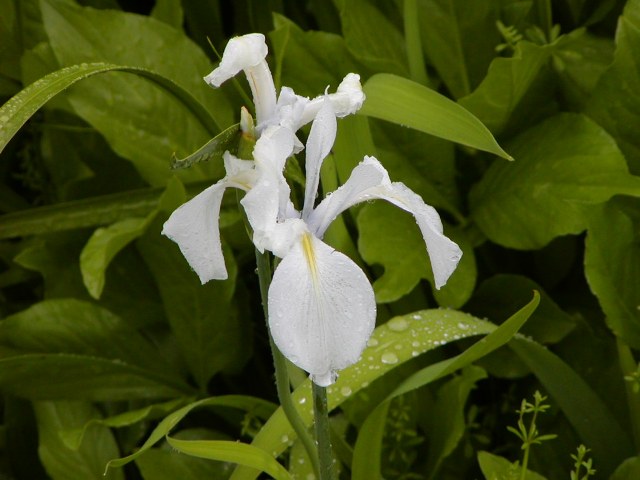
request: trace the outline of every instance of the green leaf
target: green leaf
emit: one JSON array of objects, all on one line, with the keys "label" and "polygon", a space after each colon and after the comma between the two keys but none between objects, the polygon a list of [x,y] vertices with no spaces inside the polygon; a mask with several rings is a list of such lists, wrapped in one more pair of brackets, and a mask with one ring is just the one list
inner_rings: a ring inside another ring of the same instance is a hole
[{"label": "green leaf", "polygon": [[160,234],[162,218],[158,217],[151,228],[137,242],[138,248],[157,283],[169,323],[181,349],[183,355],[199,386],[204,389],[210,377],[221,370],[238,371],[250,353],[248,346],[249,330],[239,316],[235,307],[232,303],[236,285],[237,267],[233,256],[227,248],[225,262],[227,267],[229,278],[223,281],[211,281],[203,286],[175,244]]},{"label": "green leaf", "polygon": [[120,360],[113,360],[82,355],[62,354],[30,354],[1,358],[0,363],[0,388],[9,393],[34,400],[66,400],[77,399],[99,401],[108,401],[142,399],[169,398],[193,394],[193,390],[187,385],[171,377],[124,363]]},{"label": "green leaf", "polygon": [[616,47],[613,63],[600,79],[585,110],[587,114],[602,126],[616,139],[628,162],[631,170],[635,174],[640,173],[640,137],[637,133],[640,128],[640,76],[637,71],[640,63],[640,0],[631,0],[626,3],[624,12],[618,22],[618,28],[616,32]]},{"label": "green leaf", "polygon": [[[456,310],[426,310],[395,318],[375,330],[359,362],[342,371],[336,383],[327,389],[329,408],[333,409],[383,375],[407,361],[425,352],[449,342],[484,333],[490,334],[459,355],[421,370],[409,378],[388,396],[387,400],[450,374],[478,359],[509,341],[526,320],[538,304],[539,297],[536,292],[533,300],[498,328],[489,322],[480,320]],[[296,437],[280,407],[255,437],[253,445],[273,452],[275,457],[288,448],[288,441]],[[312,422],[311,393],[310,383],[308,379],[294,391],[293,397],[299,406],[300,416],[309,426]],[[232,476],[231,480],[253,480],[258,477],[255,470],[238,467]]]},{"label": "green leaf", "polygon": [[121,66],[107,63],[84,63],[79,65],[70,66],[49,74],[28,86],[10,100],[0,108],[0,152],[4,149],[10,140],[25,122],[41,107],[49,100],[56,95],[80,80],[102,73],[117,71],[130,72],[150,80],[172,94],[188,107],[195,116],[206,126],[211,127],[210,115],[203,108],[190,94],[168,79],[151,71],[136,67]]},{"label": "green leaf", "polygon": [[134,240],[143,235],[154,216],[150,216],[146,218],[127,218],[104,228],[100,228],[95,231],[84,248],[80,257],[80,267],[84,284],[92,297],[96,299],[100,298],[104,287],[106,270],[109,264],[116,254]]},{"label": "green leaf", "polygon": [[619,465],[609,479],[610,480],[626,480],[639,477],[640,475],[640,457],[636,456],[627,459]]},{"label": "green leaf", "polygon": [[584,116],[575,114],[559,114],[520,135],[509,144],[509,148],[517,159],[514,163],[495,162],[471,191],[470,202],[472,218],[489,239],[503,246],[520,249],[539,249],[558,236],[579,233],[587,227],[587,216],[593,206],[606,201],[616,194],[640,195],[640,179],[628,174],[625,161],[616,144],[600,127]]},{"label": "green leaf", "polygon": [[354,451],[354,459],[352,472],[354,480],[380,479],[380,470],[374,470],[376,462],[369,462],[367,450],[372,449],[372,445],[381,443],[383,437],[371,438],[373,431],[370,430],[369,422],[380,422],[379,410],[384,409],[386,404],[392,399],[400,395],[413,391],[438,379],[447,376],[481,358],[507,343],[516,333],[536,308],[539,302],[539,294],[534,291],[534,298],[499,327],[491,332],[488,336],[477,342],[457,356],[448,359],[426,367],[415,373],[406,379],[385,398],[384,402],[380,403],[367,419],[361,430],[370,432],[367,437],[357,441]]},{"label": "green leaf", "polygon": [[470,366],[462,369],[461,374],[455,376],[438,390],[435,406],[429,414],[431,420],[428,433],[430,446],[427,461],[426,471],[430,472],[430,478],[437,478],[436,474],[443,460],[452,453],[463,437],[466,429],[465,408],[468,397],[478,381],[487,377],[487,373],[479,367]]},{"label": "green leaf", "polygon": [[64,353],[91,356],[114,360],[160,373],[167,374],[171,372],[169,365],[165,362],[160,352],[153,344],[120,318],[103,308],[93,304],[72,299],[59,299],[40,302],[18,313],[4,319],[0,324],[0,344],[30,353]]},{"label": "green leaf", "polygon": [[392,73],[407,77],[408,71],[404,41],[401,33],[390,20],[377,8],[370,2],[366,0],[343,0],[341,3],[340,14],[343,35],[347,47],[356,59],[373,71]]},{"label": "green leaf", "polygon": [[[487,75],[479,86],[471,94],[459,99],[459,103],[473,114],[488,127],[494,135],[500,135],[508,126],[514,131],[514,125],[509,125],[523,116],[517,116],[516,111],[527,111],[525,117],[530,123],[532,114],[540,104],[540,97],[546,98],[542,105],[548,104],[549,83],[539,82],[554,48],[548,45],[540,46],[526,41],[522,41],[517,44],[513,56],[509,58],[496,58],[491,63]],[[541,88],[535,91],[536,82]]]},{"label": "green leaf", "polygon": [[259,448],[246,444],[233,441],[195,440],[179,440],[171,437],[167,437],[168,444],[180,452],[185,454],[208,459],[235,463],[267,473],[277,480],[291,480],[292,478],[284,467],[277,462],[269,453]]},{"label": "green leaf", "polygon": [[424,51],[455,99],[468,94],[477,86],[484,77],[488,66],[495,55],[495,47],[501,40],[495,25],[499,13],[496,2],[489,0],[475,0],[471,2],[464,0],[426,0],[419,3],[418,15],[422,27],[422,40]]},{"label": "green leaf", "polygon": [[497,143],[487,128],[473,115],[461,106],[431,89],[407,79],[389,74],[376,74],[368,80],[364,86],[364,91],[367,97],[359,113],[413,128],[428,134],[495,154],[506,159],[512,159]]},{"label": "green leaf", "polygon": [[[154,185],[162,185],[171,176],[166,164],[173,153],[183,157],[197,149],[224,126],[232,123],[233,112],[224,94],[207,86],[201,79],[211,70],[211,64],[202,51],[189,40],[184,33],[152,18],[113,10],[97,10],[87,7],[83,8],[64,2],[41,0],[43,22],[56,57],[62,65],[66,65],[106,60],[114,64],[136,65],[156,71],[192,94],[214,120],[214,125],[200,123],[181,101],[176,101],[145,81],[131,77],[112,76],[77,85],[75,89],[69,92],[68,99],[76,112],[104,136],[116,153],[132,162],[145,180]],[[183,173],[185,178],[196,179],[212,172],[201,167]]]},{"label": "green leaf", "polygon": [[637,307],[640,303],[640,293],[637,286],[640,281],[640,246],[638,242],[638,219],[631,218],[613,204],[606,204],[601,208],[591,210],[584,262],[585,274],[591,290],[596,296],[606,316],[606,322],[616,336],[634,348],[640,348],[640,312]]},{"label": "green leaf", "polygon": [[287,85],[295,90],[298,94],[310,96],[317,96],[328,86],[335,90],[346,74],[359,71],[352,56],[348,50],[343,37],[335,34],[319,31],[304,31],[290,20],[279,14],[273,13],[275,29],[268,34],[273,45],[272,52],[276,58],[276,67],[274,75],[277,84]]},{"label": "green leaf", "polygon": [[158,404],[153,404],[137,410],[128,411],[120,414],[105,418],[93,418],[88,421],[81,427],[74,427],[57,432],[68,448],[75,450],[79,449],[88,431],[94,425],[100,425],[113,428],[120,428],[132,425],[146,420],[150,420],[163,417],[188,403],[192,403],[193,399],[185,398],[178,399]]},{"label": "green leaf", "polygon": [[[522,473],[522,467],[516,463],[512,463],[505,458],[485,451],[479,451],[477,457],[481,470],[486,480],[520,480]],[[527,480],[546,480],[546,477],[527,469],[526,476]]]},{"label": "green leaf", "polygon": [[270,402],[254,397],[235,395],[213,397],[200,400],[190,404],[172,413],[163,419],[152,432],[143,445],[134,453],[128,456],[111,460],[107,464],[106,469],[123,466],[139,457],[170,433],[173,428],[189,413],[195,408],[207,406],[216,406],[236,408],[250,413],[260,418],[270,415],[273,411],[274,406]]},{"label": "green leaf", "polygon": [[228,477],[231,465],[215,463],[201,459],[184,455],[169,450],[152,449],[145,451],[145,454],[136,459],[136,464],[142,475],[145,480],[174,480],[178,479],[182,480],[223,479]]},{"label": "green leaf", "polygon": [[173,27],[178,29],[182,28],[184,21],[184,16],[180,0],[157,0],[151,14],[152,17],[164,22]]},{"label": "green leaf", "polygon": [[[384,266],[384,274],[373,283],[377,302],[386,303],[395,301],[412,291],[422,279],[427,279],[433,286],[433,275],[424,240],[412,217],[397,211],[397,207],[381,202],[371,205],[366,205],[358,212],[357,221],[359,234],[358,248],[364,260],[370,265],[377,264]],[[472,249],[465,249],[463,259],[446,286],[436,293],[441,305],[456,308],[461,306],[470,296],[475,284],[476,270]],[[453,240],[461,240],[457,234]]]},{"label": "green leaf", "polygon": [[90,420],[99,416],[98,411],[88,403],[80,402],[42,402],[34,402],[34,408],[38,424],[39,443],[38,450],[40,458],[48,474],[52,480],[67,480],[71,478],[94,480],[106,479],[111,480],[123,480],[126,476],[120,471],[109,472],[107,477],[103,476],[105,462],[114,455],[118,455],[118,445],[108,428],[102,426],[94,425],[87,433],[87,441],[80,450],[71,450],[62,441],[58,434],[60,430],[77,427]]},{"label": "green leaf", "polygon": [[569,366],[560,358],[545,348],[530,340],[519,339],[508,345],[532,371],[549,394],[562,410],[564,414],[579,435],[583,444],[592,450],[594,457],[598,459],[598,474],[607,477],[623,459],[631,455],[633,451],[631,440],[618,423],[612,413],[586,382]]},{"label": "green leaf", "polygon": [[241,135],[239,128],[239,123],[226,129],[210,140],[196,151],[184,158],[178,159],[175,155],[172,157],[171,166],[172,169],[179,169],[188,168],[199,163],[214,160],[222,160],[225,150],[235,154],[237,150],[238,145]]}]

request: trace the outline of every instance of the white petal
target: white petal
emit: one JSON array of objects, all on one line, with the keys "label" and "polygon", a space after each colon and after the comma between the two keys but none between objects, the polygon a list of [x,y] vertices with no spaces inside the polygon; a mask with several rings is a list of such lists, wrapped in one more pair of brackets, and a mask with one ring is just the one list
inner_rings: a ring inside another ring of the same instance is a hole
[{"label": "white petal", "polygon": [[460,248],[443,234],[443,226],[437,211],[432,207],[425,204],[421,197],[400,182],[391,183],[384,167],[373,157],[366,157],[353,171],[348,181],[332,194],[323,200],[309,218],[307,222],[311,231],[321,238],[331,222],[343,211],[358,203],[374,199],[383,199],[410,213],[414,216],[423,236],[432,266],[434,277],[434,282],[437,289],[444,285],[455,269],[462,255]]},{"label": "white petal", "polygon": [[306,150],[306,163],[305,167],[306,175],[304,205],[302,214],[305,219],[314,207],[319,182],[321,165],[324,159],[329,153],[335,141],[337,125],[336,118],[331,103],[326,99],[323,105],[313,122],[307,143]]},{"label": "white petal", "polygon": [[197,274],[203,284],[213,279],[223,280],[228,277],[223,256],[218,224],[220,207],[224,191],[228,184],[223,180],[205,190],[198,195],[175,210],[170,217],[164,224],[162,233],[178,244],[179,248],[189,264]]},{"label": "white petal", "polygon": [[375,325],[376,309],[373,291],[369,282],[362,270],[346,256],[334,250],[307,232],[293,247],[276,269],[270,288],[268,300],[270,330],[276,344],[285,356],[296,365],[310,373],[313,381],[322,386],[327,386],[335,380],[336,372],[357,362]]},{"label": "white petal", "polygon": [[354,168],[347,182],[325,198],[308,217],[307,222],[311,231],[321,239],[330,224],[338,215],[352,206],[363,201],[373,199],[367,195],[368,190],[374,187],[391,184],[387,172],[374,157],[366,157],[363,161]]},{"label": "white petal", "polygon": [[250,34],[232,38],[226,46],[220,65],[203,79],[209,84],[218,88],[222,83],[236,75],[242,70],[244,71],[251,89],[256,110],[257,129],[260,130],[271,121],[276,113],[276,92],[272,76],[267,63],[265,59],[268,51],[263,34]]},{"label": "white petal", "polygon": [[[332,104],[336,117],[341,118],[356,113],[361,107],[366,97],[361,87],[359,74],[349,73],[343,80],[334,94],[329,94],[328,97]],[[297,126],[296,130],[314,119],[321,107],[324,100],[323,96],[319,96],[307,103]]]},{"label": "white petal", "polygon": [[220,65],[204,78],[207,83],[215,87],[219,87],[222,83],[238,74],[239,72],[256,66],[265,60],[268,50],[263,34],[255,33],[232,38],[228,43],[224,51]]}]

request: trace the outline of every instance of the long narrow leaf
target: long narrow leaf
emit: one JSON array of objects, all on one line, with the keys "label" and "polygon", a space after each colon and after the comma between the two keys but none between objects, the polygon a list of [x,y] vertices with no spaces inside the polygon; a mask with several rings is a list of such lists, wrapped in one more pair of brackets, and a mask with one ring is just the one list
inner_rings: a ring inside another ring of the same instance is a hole
[{"label": "long narrow leaf", "polygon": [[236,463],[267,473],[277,480],[289,480],[292,478],[285,468],[273,458],[270,454],[263,450],[254,446],[238,442],[228,441],[200,440],[179,440],[171,437],[167,437],[168,444],[180,452],[193,456],[208,459]]},{"label": "long narrow leaf", "polygon": [[83,64],[66,67],[51,73],[31,84],[9,100],[6,104],[0,107],[0,153],[8,143],[29,118],[50,99],[75,83],[81,80],[97,74],[114,71],[118,71],[132,73],[152,81],[174,96],[184,104],[213,136],[218,132],[219,128],[206,109],[188,92],[171,80],[154,72],[142,68],[116,65],[104,63],[95,63],[87,64]]},{"label": "long narrow leaf", "polygon": [[416,129],[429,134],[474,148],[492,153],[509,160],[513,159],[498,144],[488,129],[474,115],[458,104],[433,90],[410,80],[390,74],[376,74],[367,81],[364,88],[367,99],[359,113]]}]

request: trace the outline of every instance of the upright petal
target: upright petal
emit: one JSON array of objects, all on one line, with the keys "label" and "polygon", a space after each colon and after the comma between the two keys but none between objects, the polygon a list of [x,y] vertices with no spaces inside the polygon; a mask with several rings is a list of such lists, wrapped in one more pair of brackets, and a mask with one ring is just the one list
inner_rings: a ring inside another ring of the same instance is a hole
[{"label": "upright petal", "polygon": [[260,131],[273,117],[276,113],[276,92],[271,72],[265,59],[268,52],[264,35],[255,33],[232,38],[226,46],[220,65],[204,78],[207,83],[218,88],[222,83],[238,74],[242,70],[244,71],[251,89],[256,110],[257,127]]},{"label": "upright petal", "polygon": [[[359,74],[349,73],[343,80],[335,93],[327,95],[332,104],[336,117],[341,118],[356,113],[361,107],[366,97],[362,89]],[[305,104],[305,107],[296,130],[314,119],[321,107],[324,100],[323,96],[319,96]]]},{"label": "upright petal", "polygon": [[175,210],[163,226],[162,234],[176,242],[187,261],[199,277],[202,284],[214,279],[222,280],[228,277],[223,256],[218,223],[221,202],[224,191],[228,184],[223,180],[205,190],[198,195]]},{"label": "upright petal", "polygon": [[302,213],[303,218],[307,218],[314,206],[316,196],[320,177],[320,170],[323,160],[329,153],[335,141],[337,126],[336,118],[331,103],[326,99],[323,105],[313,122],[307,143],[306,150],[306,176],[304,205]]},{"label": "upright petal", "polygon": [[300,236],[300,241],[295,244],[276,269],[270,288],[268,300],[270,330],[277,346],[290,361],[311,374],[312,380],[319,385],[326,386],[335,381],[337,371],[357,362],[375,325],[376,309],[373,291],[369,282],[362,270],[346,256],[334,250],[308,232]]},{"label": "upright petal", "polygon": [[384,167],[373,157],[367,157],[355,168],[347,182],[322,201],[310,216],[307,222],[311,231],[321,238],[329,224],[343,211],[358,203],[374,199],[383,199],[412,214],[421,231],[431,263],[434,276],[434,282],[437,289],[441,288],[446,282],[455,269],[462,255],[460,248],[443,234],[443,226],[437,211],[432,207],[425,204],[421,197],[399,182],[391,183]]}]

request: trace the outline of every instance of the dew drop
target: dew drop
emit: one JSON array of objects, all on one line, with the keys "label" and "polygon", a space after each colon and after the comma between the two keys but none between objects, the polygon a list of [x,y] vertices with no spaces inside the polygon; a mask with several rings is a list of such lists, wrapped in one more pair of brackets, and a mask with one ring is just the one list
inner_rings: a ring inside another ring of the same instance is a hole
[{"label": "dew drop", "polygon": [[392,352],[387,352],[382,354],[381,358],[381,362],[384,364],[390,365],[398,363],[399,360],[396,354]]},{"label": "dew drop", "polygon": [[340,393],[344,396],[347,397],[351,395],[352,393],[352,389],[346,386],[340,389]]},{"label": "dew drop", "polygon": [[9,117],[5,115],[4,114],[1,118],[0,116],[0,122],[6,123],[9,119]]},{"label": "dew drop", "polygon": [[282,435],[281,440],[281,442],[286,444],[287,443],[289,442],[289,438],[288,435],[284,434],[286,435]]},{"label": "dew drop", "polygon": [[418,351],[412,351],[412,357],[416,357],[420,354],[419,353]]},{"label": "dew drop", "polygon": [[370,347],[374,347],[378,345],[379,344],[378,340],[374,338],[370,338],[367,343],[367,346]]},{"label": "dew drop", "polygon": [[418,341],[413,341],[412,344],[412,346],[417,348],[418,347],[420,346],[420,342]]},{"label": "dew drop", "polygon": [[302,405],[303,404],[305,404],[307,400],[306,397],[303,397],[299,399],[298,403]]},{"label": "dew drop", "polygon": [[467,330],[469,327],[469,325],[461,322],[459,323],[458,324],[458,328],[463,330]]},{"label": "dew drop", "polygon": [[404,331],[409,327],[408,323],[405,318],[400,317],[398,317],[391,320],[387,323],[389,329],[396,332],[400,332]]}]

